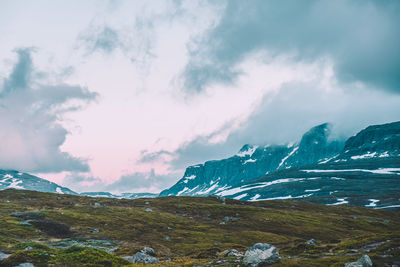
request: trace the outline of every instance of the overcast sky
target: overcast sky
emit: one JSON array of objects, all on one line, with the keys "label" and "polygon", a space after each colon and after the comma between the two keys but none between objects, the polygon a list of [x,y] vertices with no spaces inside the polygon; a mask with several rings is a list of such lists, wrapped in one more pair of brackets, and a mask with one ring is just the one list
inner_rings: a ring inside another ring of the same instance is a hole
[{"label": "overcast sky", "polygon": [[281,144],[298,140],[304,132],[313,126],[326,122],[333,122],[335,139],[351,136],[366,126],[400,120],[400,1],[391,0],[363,1],[307,1],[234,0],[230,1],[148,1],[53,0],[43,1],[0,0],[0,168],[18,170],[38,175],[80,192],[104,190],[115,192],[158,192],[180,180],[186,166],[233,155],[245,144]]}]

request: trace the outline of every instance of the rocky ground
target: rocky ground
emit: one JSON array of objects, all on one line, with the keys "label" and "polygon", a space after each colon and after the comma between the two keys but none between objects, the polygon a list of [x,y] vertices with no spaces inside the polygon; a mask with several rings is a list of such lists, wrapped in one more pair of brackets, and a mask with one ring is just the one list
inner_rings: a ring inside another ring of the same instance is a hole
[{"label": "rocky ground", "polygon": [[211,197],[204,198],[188,197],[168,197],[130,200],[122,199],[96,198],[17,190],[5,190],[0,192],[0,266],[17,266],[24,263],[33,266],[140,266],[145,263],[159,266],[257,266],[256,260],[267,262],[273,266],[342,266],[346,263],[354,262],[349,266],[369,266],[369,258],[375,266],[393,266],[400,265],[400,213],[348,206],[327,206],[301,201],[290,200],[249,202]]}]

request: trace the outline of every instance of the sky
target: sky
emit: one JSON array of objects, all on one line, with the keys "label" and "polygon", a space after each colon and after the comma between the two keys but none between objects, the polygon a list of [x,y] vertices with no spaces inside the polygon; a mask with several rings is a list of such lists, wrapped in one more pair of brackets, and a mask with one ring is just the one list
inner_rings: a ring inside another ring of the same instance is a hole
[{"label": "sky", "polygon": [[0,168],[19,170],[40,176],[76,191],[145,192],[158,192],[172,185],[181,178],[187,166],[234,155],[245,144],[282,144],[298,141],[309,128],[324,122],[333,123],[333,138],[343,139],[355,134],[368,125],[400,121],[400,0],[279,1],[257,0],[246,1],[234,0],[221,1],[139,0],[132,1],[112,0],[46,0],[0,0]]}]

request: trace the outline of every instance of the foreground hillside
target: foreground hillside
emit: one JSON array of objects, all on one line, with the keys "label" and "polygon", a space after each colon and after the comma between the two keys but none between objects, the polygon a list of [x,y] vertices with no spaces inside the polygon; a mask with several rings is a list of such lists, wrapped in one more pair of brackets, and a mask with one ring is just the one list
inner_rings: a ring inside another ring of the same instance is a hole
[{"label": "foreground hillside", "polygon": [[131,264],[122,256],[132,256],[145,246],[154,248],[155,255],[161,262],[157,265],[174,266],[190,265],[201,266],[221,265],[230,266],[240,265],[240,256],[227,257],[217,253],[229,249],[235,249],[243,253],[256,242],[273,244],[278,248],[282,260],[274,266],[342,266],[346,262],[354,261],[367,252],[376,266],[389,266],[400,262],[400,213],[347,206],[328,206],[292,200],[249,202],[229,199],[186,197],[168,197],[130,200],[126,199],[97,198],[7,189],[0,192],[0,255],[12,254],[0,262],[0,266],[13,266],[30,261],[36,266],[121,266]]}]

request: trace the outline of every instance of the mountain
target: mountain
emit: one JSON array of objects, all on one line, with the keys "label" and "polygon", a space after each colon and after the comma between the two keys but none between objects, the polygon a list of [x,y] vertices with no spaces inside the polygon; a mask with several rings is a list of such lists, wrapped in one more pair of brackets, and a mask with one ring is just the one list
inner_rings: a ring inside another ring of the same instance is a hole
[{"label": "mountain", "polygon": [[331,125],[326,122],[311,129],[305,133],[298,144],[263,146],[244,145],[237,154],[229,158],[221,160],[208,161],[203,164],[194,165],[187,168],[182,179],[177,182],[174,186],[160,193],[160,196],[175,195],[209,195],[217,192],[237,184],[246,182],[266,174],[280,170],[318,162],[319,161],[326,160],[339,154],[343,147],[343,142],[329,140]]},{"label": "mountain", "polygon": [[[211,182],[207,188],[202,181],[211,179],[194,177],[185,183],[189,174],[195,175],[187,171],[193,170],[193,166],[188,168],[183,179],[161,194],[190,195],[215,195],[236,199],[254,201],[272,199],[287,199],[296,198],[331,205],[348,204],[379,208],[400,208],[400,122],[370,126],[360,132],[346,141],[343,147],[340,142],[329,142],[329,125],[325,124],[313,128],[304,135],[298,145],[290,148],[288,153],[274,171],[270,171],[256,178],[244,180],[240,178],[240,173],[234,175],[236,182],[213,187],[217,182]],[[278,153],[263,167],[266,169],[275,164]],[[197,185],[203,189],[199,193],[196,189]],[[253,160],[254,153],[246,160]],[[279,150],[283,151],[283,146],[278,146]],[[215,161],[214,168],[219,168]],[[211,169],[207,173],[214,173]],[[194,184],[197,179],[200,183]],[[187,186],[181,189],[184,183]],[[257,166],[261,170],[263,166]],[[342,147],[341,152],[337,151]],[[256,163],[258,158],[254,158]]]},{"label": "mountain", "polygon": [[[77,193],[69,189],[70,188],[63,187],[57,184],[30,174],[24,173],[14,170],[0,170],[0,190],[10,189],[27,190],[63,194],[67,194],[78,195]],[[107,192],[86,192],[78,194],[84,196],[96,197],[115,198],[133,199],[140,198],[153,198],[158,196],[158,194],[148,193],[123,193],[118,195]]]},{"label": "mountain", "polygon": [[114,194],[107,192],[84,192],[79,194],[83,196],[96,197],[114,198],[127,199],[147,198],[153,198],[158,196],[158,194],[148,193],[130,193]]},{"label": "mountain", "polygon": [[60,186],[55,183],[49,181],[29,174],[13,170],[0,170],[0,190],[12,188],[16,189],[37,191],[44,192],[49,192],[63,194],[78,194],[65,187]]}]

